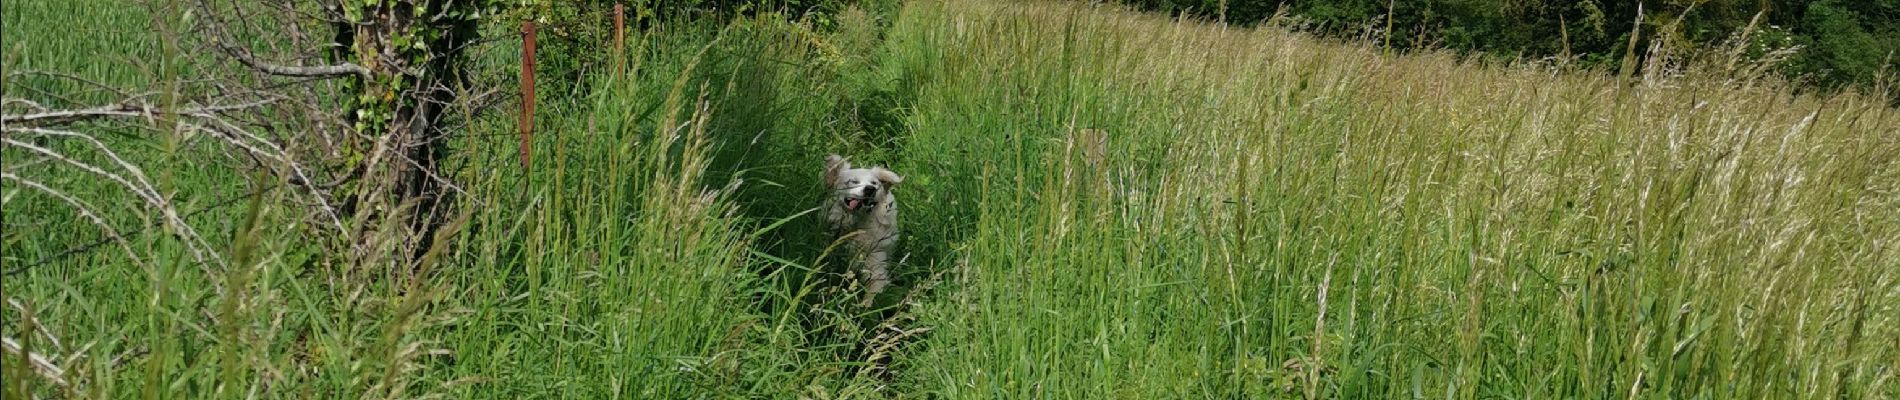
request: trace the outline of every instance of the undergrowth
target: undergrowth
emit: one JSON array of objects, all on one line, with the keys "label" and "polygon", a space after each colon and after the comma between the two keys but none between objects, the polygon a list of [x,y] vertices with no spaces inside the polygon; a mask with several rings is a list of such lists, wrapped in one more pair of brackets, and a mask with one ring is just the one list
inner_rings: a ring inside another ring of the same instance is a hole
[{"label": "undergrowth", "polygon": [[[5,338],[21,345],[3,356],[7,398],[59,394],[70,397],[827,398],[1393,398],[1397,397],[1896,398],[1900,300],[1900,112],[1861,95],[1803,96],[1761,69],[1717,57],[1666,54],[1630,77],[1530,63],[1500,63],[1426,51],[1400,56],[1269,28],[1239,29],[1080,3],[916,0],[897,6],[844,9],[824,28],[769,13],[728,22],[667,23],[630,39],[626,73],[586,73],[581,97],[544,96],[530,165],[519,161],[511,118],[477,118],[453,146],[459,209],[420,268],[390,271],[327,263],[291,193],[266,179],[236,174],[217,151],[159,139],[119,139],[174,197],[203,204],[213,189],[247,195],[199,220],[231,267],[203,269],[172,236],[137,235],[128,252],[94,251],[5,277]],[[905,175],[897,288],[867,308],[819,219],[821,158],[834,152]],[[6,181],[6,264],[42,259],[97,231],[47,192]],[[81,192],[116,227],[144,226],[137,202],[55,163],[26,163],[10,148],[5,171]],[[8,55],[9,68],[60,58],[80,55],[34,46],[30,57]],[[25,353],[45,355],[58,375],[22,362]],[[9,79],[7,89],[69,90]],[[25,20],[9,4],[9,31]]]}]

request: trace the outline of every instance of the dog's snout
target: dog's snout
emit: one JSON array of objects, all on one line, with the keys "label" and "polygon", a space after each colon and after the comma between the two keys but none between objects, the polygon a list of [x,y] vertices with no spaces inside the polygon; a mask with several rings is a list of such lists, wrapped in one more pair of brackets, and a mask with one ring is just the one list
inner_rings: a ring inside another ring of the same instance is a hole
[{"label": "dog's snout", "polygon": [[879,189],[877,186],[866,186],[864,189],[865,194],[868,196],[875,196]]}]

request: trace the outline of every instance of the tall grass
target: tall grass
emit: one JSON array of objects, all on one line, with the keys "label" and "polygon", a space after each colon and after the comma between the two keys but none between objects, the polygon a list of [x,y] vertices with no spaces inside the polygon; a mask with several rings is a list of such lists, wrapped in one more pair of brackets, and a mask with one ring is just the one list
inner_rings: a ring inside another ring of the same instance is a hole
[{"label": "tall grass", "polygon": [[1235,29],[1073,4],[914,2],[889,40],[914,52],[906,62],[923,78],[899,170],[935,183],[907,187],[908,220],[919,226],[954,226],[959,255],[952,292],[924,305],[919,323],[936,329],[917,352],[904,356],[904,389],[950,398],[1033,397],[1562,397],[1863,398],[1893,396],[1896,353],[1896,309],[1896,188],[1900,117],[1876,99],[1796,97],[1774,80],[1727,74],[1691,60],[1656,65],[1638,81],[1524,65],[1485,64],[1432,53],[1387,58],[1371,48],[1330,44],[1271,29]]},{"label": "tall grass", "polygon": [[[1430,52],[1399,56],[1269,28],[1237,29],[1078,3],[921,0],[842,11],[832,31],[769,14],[722,23],[678,20],[630,39],[628,73],[584,77],[586,98],[543,97],[531,166],[518,164],[511,119],[475,118],[453,146],[459,211],[419,268],[387,270],[329,263],[290,190],[239,173],[211,148],[157,145],[127,151],[189,210],[221,191],[252,194],[241,204],[194,219],[232,267],[202,269],[170,235],[136,235],[130,255],[101,250],[6,277],[2,335],[64,369],[57,384],[14,352],[0,356],[6,398],[62,394],[72,397],[827,398],[1398,398],[1887,398],[1899,396],[1900,324],[1900,114],[1874,98],[1803,96],[1728,59],[1667,55],[1633,78],[1540,65],[1490,63]],[[855,306],[857,289],[817,218],[821,156],[834,152],[902,173],[903,241],[895,290],[872,307]],[[6,263],[43,257],[97,232],[56,198],[6,181]],[[7,5],[8,70],[86,61],[84,52],[146,54],[159,42],[14,45],[12,31],[48,18],[19,16],[65,4]],[[58,164],[19,164],[9,148],[6,171],[71,189],[128,231],[146,225],[138,201]],[[505,48],[484,58],[486,71],[506,76],[513,56]],[[105,21],[124,17],[76,9],[49,13]],[[9,79],[8,91],[73,89]]]},{"label": "tall grass", "polygon": [[[793,161],[748,154],[798,142],[761,137],[772,123],[773,91],[783,89],[772,75],[786,74],[788,85],[800,85],[801,71],[785,71],[743,52],[762,51],[794,64],[812,55],[781,32],[795,27],[769,19],[739,21],[725,27],[697,25],[653,34],[650,48],[635,49],[634,69],[625,76],[597,76],[591,98],[554,107],[535,147],[536,161],[527,174],[496,173],[497,163],[513,163],[514,148],[505,145],[471,149],[483,153],[463,174],[480,185],[480,213],[457,261],[481,272],[457,274],[448,281],[470,310],[466,323],[440,332],[457,359],[442,364],[441,380],[474,379],[451,397],[672,398],[714,396],[787,396],[819,389],[865,391],[870,386],[853,382],[850,347],[825,346],[828,336],[811,331],[832,326],[820,312],[844,312],[838,298],[801,301],[821,289],[814,282],[812,259],[773,256],[753,249],[762,241],[807,229],[788,219],[799,211],[772,218],[746,218],[743,213],[766,205],[739,203],[762,194],[741,190],[745,174],[767,176],[775,167],[765,161],[739,172],[739,159]],[[751,135],[749,142],[716,143],[713,129],[725,130],[728,141]]]},{"label": "tall grass", "polygon": [[[813,184],[803,156],[829,140],[806,132],[829,121],[841,99],[802,98],[836,79],[836,53],[804,25],[769,16],[724,26],[690,20],[648,33],[636,42],[628,75],[588,77],[590,98],[547,98],[531,167],[516,164],[511,122],[477,117],[456,144],[456,195],[464,210],[443,230],[422,267],[391,270],[371,265],[338,265],[319,254],[322,242],[305,237],[296,201],[269,181],[231,181],[232,167],[214,164],[176,185],[195,194],[227,186],[257,192],[249,207],[215,211],[196,221],[231,232],[217,238],[220,254],[239,254],[231,269],[196,269],[171,236],[135,235],[134,253],[86,252],[6,278],[6,297],[27,300],[7,312],[5,335],[26,345],[5,358],[7,398],[49,393],[80,397],[496,397],[666,398],[716,396],[860,396],[879,387],[860,343],[874,338],[879,317],[861,316],[822,254],[818,227],[795,217],[817,197],[785,201],[786,188]],[[9,265],[53,253],[94,235],[48,229],[78,219],[57,200],[8,184],[9,232],[23,218],[26,232],[6,246]],[[12,163],[7,168],[93,191],[75,171]],[[127,232],[139,227],[137,202],[86,192],[121,204],[105,207]],[[149,170],[187,171],[178,154],[156,153],[167,158],[134,160]],[[18,354],[49,356],[62,371],[37,370]],[[215,149],[202,148],[200,156],[221,157]],[[37,81],[17,86],[44,90]]]},{"label": "tall grass", "polygon": [[[104,123],[83,127],[97,142],[66,136],[7,133],[8,139],[33,144],[71,158],[68,162],[10,145],[0,155],[5,173],[19,178],[0,183],[4,204],[0,262],[5,271],[0,333],[11,345],[0,359],[0,397],[167,398],[187,394],[236,397],[270,388],[310,390],[320,385],[305,372],[326,374],[333,388],[352,378],[366,387],[385,380],[371,378],[366,367],[384,364],[359,354],[326,356],[350,361],[322,364],[292,362],[307,359],[297,344],[313,338],[386,350],[402,343],[305,331],[312,326],[335,326],[355,319],[332,306],[362,304],[362,292],[339,300],[317,294],[320,281],[301,279],[314,261],[311,245],[299,241],[301,209],[271,182],[234,171],[232,164],[249,162],[221,150],[217,141],[185,134],[186,129],[156,129],[136,123]],[[5,35],[0,47],[5,95],[53,108],[93,107],[135,94],[162,105],[198,84],[185,83],[213,61],[186,54],[181,43],[165,39],[189,30],[165,5],[83,0],[10,2],[0,9]],[[210,248],[193,248],[174,234],[185,230],[159,216],[146,194],[175,209]],[[113,178],[149,182],[151,193],[138,194]],[[66,252],[116,234],[125,239],[86,251]],[[227,261],[220,266],[196,260],[205,251]],[[32,109],[23,103],[8,103],[8,114]],[[26,353],[39,356],[43,365],[24,363]],[[102,167],[89,172],[81,164]]]},{"label": "tall grass", "polygon": [[[153,32],[159,29],[177,29],[173,26],[161,26],[151,17],[153,6],[98,0],[74,0],[70,1],[32,1],[10,2],[4,11],[0,11],[0,19],[7,27],[7,37],[0,41],[0,60],[4,60],[8,71],[8,94],[50,104],[70,106],[75,102],[107,100],[112,93],[100,93],[102,88],[76,81],[36,75],[15,75],[28,70],[68,74],[103,84],[122,86],[145,82],[164,72],[176,71],[181,68]],[[86,24],[53,23],[70,19],[81,15]]]}]

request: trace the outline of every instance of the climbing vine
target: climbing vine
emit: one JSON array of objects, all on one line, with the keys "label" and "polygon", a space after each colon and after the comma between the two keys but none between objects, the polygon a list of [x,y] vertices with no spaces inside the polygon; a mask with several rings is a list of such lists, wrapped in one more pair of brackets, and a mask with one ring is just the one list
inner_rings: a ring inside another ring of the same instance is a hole
[{"label": "climbing vine", "polygon": [[[450,109],[460,103],[469,86],[465,52],[478,38],[482,20],[506,15],[505,10],[520,8],[523,2],[495,0],[342,0],[331,10],[342,18],[332,23],[339,57],[368,71],[348,83],[347,117],[355,133],[344,148],[341,169],[349,172],[336,193],[349,213],[377,220],[384,218],[407,218],[405,242],[412,245],[426,243],[446,212],[445,178],[450,175],[438,171],[452,133],[445,128]],[[361,224],[365,229],[380,229],[385,224]],[[361,241],[372,235],[356,235]]]}]

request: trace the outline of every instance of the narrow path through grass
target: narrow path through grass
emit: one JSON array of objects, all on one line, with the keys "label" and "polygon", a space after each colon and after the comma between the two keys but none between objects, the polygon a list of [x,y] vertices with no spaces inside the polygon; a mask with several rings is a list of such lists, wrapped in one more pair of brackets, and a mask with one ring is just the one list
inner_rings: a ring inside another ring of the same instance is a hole
[{"label": "narrow path through grass", "polygon": [[[531,167],[516,164],[512,120],[478,118],[455,145],[467,216],[427,271],[333,264],[308,238],[297,199],[273,189],[207,227],[241,263],[207,274],[173,238],[149,235],[132,243],[140,263],[112,253],[7,276],[4,335],[62,362],[70,389],[48,386],[8,354],[7,393],[113,398],[147,395],[403,398],[430,395],[457,398],[1879,398],[1900,396],[1900,260],[1900,111],[1874,98],[1797,96],[1789,85],[1712,55],[1659,54],[1657,67],[1629,79],[1532,63],[1493,63],[1432,52],[1398,55],[1269,28],[1247,29],[1185,21],[1080,2],[915,1],[841,12],[825,29],[768,14],[725,22],[681,21],[633,37],[628,75],[587,77],[569,97],[545,98]],[[903,237],[896,290],[873,307],[862,307],[819,219],[821,157],[830,152],[902,172]],[[183,197],[271,184],[233,178],[224,154],[176,140],[128,139],[142,165]],[[6,252],[42,255],[92,228],[50,197],[8,185]],[[8,146],[8,170],[95,196],[113,224],[141,224],[140,203],[75,171],[12,163],[19,150]]]}]

